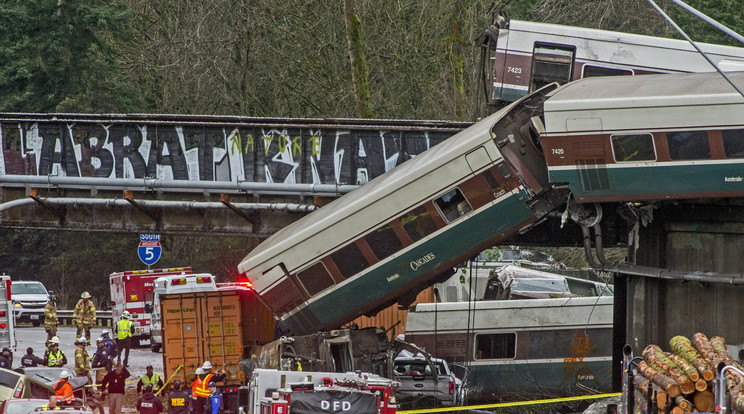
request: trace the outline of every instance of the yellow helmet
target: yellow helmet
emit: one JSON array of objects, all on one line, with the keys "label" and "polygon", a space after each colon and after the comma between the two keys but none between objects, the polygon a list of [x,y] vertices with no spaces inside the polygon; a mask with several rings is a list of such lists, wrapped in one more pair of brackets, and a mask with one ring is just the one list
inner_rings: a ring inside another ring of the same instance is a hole
[{"label": "yellow helmet", "polygon": [[81,298],[86,299],[90,298],[92,296],[89,294],[90,293],[86,291],[81,294]]}]

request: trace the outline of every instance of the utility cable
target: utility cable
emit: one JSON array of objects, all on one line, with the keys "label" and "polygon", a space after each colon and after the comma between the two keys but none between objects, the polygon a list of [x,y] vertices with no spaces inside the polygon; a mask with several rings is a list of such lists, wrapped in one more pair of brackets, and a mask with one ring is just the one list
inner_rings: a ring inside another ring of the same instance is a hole
[{"label": "utility cable", "polygon": [[744,98],[744,92],[741,91],[733,82],[700,48],[669,16],[652,0],[648,0],[651,5],[678,31],[698,52],[702,56],[706,59],[727,82]]}]

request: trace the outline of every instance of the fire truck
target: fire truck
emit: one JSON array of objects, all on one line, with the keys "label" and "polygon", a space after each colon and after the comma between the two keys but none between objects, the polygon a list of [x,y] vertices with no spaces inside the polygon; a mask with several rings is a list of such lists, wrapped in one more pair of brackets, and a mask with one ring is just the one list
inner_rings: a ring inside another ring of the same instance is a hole
[{"label": "fire truck", "polygon": [[395,414],[397,409],[394,394],[395,389],[401,384],[397,382],[371,373],[353,372],[344,373],[328,372],[299,372],[256,369],[248,387],[241,387],[238,393],[245,393],[244,397],[238,399],[249,404],[239,407],[238,412],[252,414],[286,414],[294,412],[312,414],[343,413],[366,414]]},{"label": "fire truck", "polygon": [[146,312],[145,304],[152,303],[154,286],[154,281],[159,277],[173,275],[192,274],[192,267],[179,267],[177,268],[169,268],[115,272],[110,275],[110,289],[113,322],[120,320],[122,313],[127,310],[131,315],[135,331],[133,336],[135,346],[141,340],[150,340],[150,313]]}]

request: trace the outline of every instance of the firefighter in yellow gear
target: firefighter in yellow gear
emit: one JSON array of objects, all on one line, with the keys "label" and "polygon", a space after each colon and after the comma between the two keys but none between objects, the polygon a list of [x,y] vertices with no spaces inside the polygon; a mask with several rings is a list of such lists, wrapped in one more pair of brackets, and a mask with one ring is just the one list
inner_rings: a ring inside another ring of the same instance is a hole
[{"label": "firefighter in yellow gear", "polygon": [[59,320],[57,315],[56,302],[57,298],[56,295],[52,295],[49,301],[46,305],[44,309],[44,313],[45,317],[44,322],[44,327],[47,334],[46,346],[49,347],[52,338],[56,336],[57,331],[57,327],[59,324]]},{"label": "firefighter in yellow gear", "polygon": [[86,340],[89,342],[91,337],[90,332],[91,326],[96,324],[96,311],[95,307],[90,299],[91,295],[86,291],[81,294],[81,298],[76,305],[73,314],[73,320],[77,327],[77,332],[76,337],[82,337],[84,331]]},{"label": "firefighter in yellow gear", "polygon": [[91,384],[91,378],[89,373],[90,369],[90,363],[91,359],[86,350],[87,341],[84,337],[80,337],[76,342],[77,347],[75,351],[75,372],[78,377],[88,377],[88,384]]}]

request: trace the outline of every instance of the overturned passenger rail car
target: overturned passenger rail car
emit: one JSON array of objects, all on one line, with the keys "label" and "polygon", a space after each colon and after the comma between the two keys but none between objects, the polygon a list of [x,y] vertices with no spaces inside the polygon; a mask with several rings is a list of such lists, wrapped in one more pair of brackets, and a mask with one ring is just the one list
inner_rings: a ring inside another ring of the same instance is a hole
[{"label": "overturned passenger rail car", "polygon": [[396,302],[406,307],[420,290],[451,275],[455,265],[517,232],[527,230],[551,210],[565,201],[565,195],[550,189],[545,162],[537,141],[543,100],[556,85],[550,85],[495,113],[438,145],[288,226],[263,242],[239,264],[239,271],[252,281],[263,302],[274,312],[280,325],[299,335],[338,327],[361,315],[371,314]]}]

